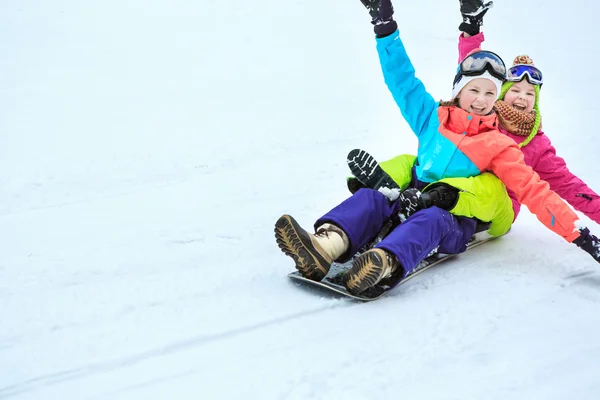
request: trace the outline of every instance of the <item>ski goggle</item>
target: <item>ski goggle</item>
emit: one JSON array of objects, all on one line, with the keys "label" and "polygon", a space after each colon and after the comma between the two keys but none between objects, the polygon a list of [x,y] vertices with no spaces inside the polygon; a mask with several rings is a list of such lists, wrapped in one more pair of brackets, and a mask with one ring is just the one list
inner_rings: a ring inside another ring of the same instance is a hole
[{"label": "ski goggle", "polygon": [[457,79],[460,79],[460,75],[469,76],[477,76],[482,74],[486,71],[501,81],[505,81],[507,77],[507,70],[504,62],[501,57],[494,53],[489,51],[479,51],[466,57],[459,65],[457,73]]},{"label": "ski goggle", "polygon": [[543,85],[543,76],[540,70],[534,66],[529,64],[518,64],[509,68],[507,80],[513,82],[519,82],[525,77],[530,84],[537,85]]}]

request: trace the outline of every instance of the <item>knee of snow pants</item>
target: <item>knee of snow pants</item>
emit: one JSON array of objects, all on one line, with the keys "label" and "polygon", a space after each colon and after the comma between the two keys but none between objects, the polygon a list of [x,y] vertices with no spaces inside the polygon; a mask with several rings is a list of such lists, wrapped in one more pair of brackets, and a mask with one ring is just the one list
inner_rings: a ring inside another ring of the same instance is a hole
[{"label": "knee of snow pants", "polygon": [[470,239],[476,231],[476,220],[472,218],[454,216],[447,211],[434,206],[417,212],[403,222],[397,227],[384,239],[374,247],[382,248],[394,254],[403,266],[405,274],[409,273],[426,257],[437,247],[439,253],[454,254],[464,252]]},{"label": "knee of snow pants", "polygon": [[359,190],[350,197],[331,210],[316,221],[314,226],[316,230],[321,225],[325,223],[331,223],[341,228],[347,235],[350,243],[349,250],[337,260],[342,262],[348,259],[361,249],[365,245],[374,239],[380,231],[384,224],[393,216],[397,214],[398,203],[391,203],[385,195],[373,189],[364,188]]}]

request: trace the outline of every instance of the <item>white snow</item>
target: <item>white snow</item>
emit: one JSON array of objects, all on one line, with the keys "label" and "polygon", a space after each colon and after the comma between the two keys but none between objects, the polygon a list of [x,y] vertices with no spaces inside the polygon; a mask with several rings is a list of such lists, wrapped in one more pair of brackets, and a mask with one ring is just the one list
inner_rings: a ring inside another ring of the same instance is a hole
[{"label": "white snow", "polygon": [[[25,0],[0,3],[0,393],[2,399],[462,399],[598,399],[600,395],[600,272],[592,258],[547,230],[524,210],[509,235],[424,273],[379,301],[363,304],[313,294],[287,280],[294,264],[275,245],[272,225],[281,214],[290,213],[306,226],[347,197],[345,156],[352,148],[364,148],[380,159],[416,151],[416,142],[382,81],[369,16],[359,2],[259,1],[119,0]],[[514,56],[527,51],[546,75],[541,104],[545,129],[570,167],[592,187],[600,191],[597,124],[598,60],[597,1],[545,2],[498,1],[486,17],[487,48],[501,54],[509,64]],[[435,98],[448,99],[456,64],[457,25],[461,22],[457,1],[409,2],[395,0],[396,18],[417,72]],[[595,234],[600,228],[583,217]]]},{"label": "white snow", "polygon": [[397,188],[393,188],[391,189],[387,187],[382,187],[378,189],[378,191],[385,195],[390,201],[393,201],[397,199],[400,195],[401,191]]}]

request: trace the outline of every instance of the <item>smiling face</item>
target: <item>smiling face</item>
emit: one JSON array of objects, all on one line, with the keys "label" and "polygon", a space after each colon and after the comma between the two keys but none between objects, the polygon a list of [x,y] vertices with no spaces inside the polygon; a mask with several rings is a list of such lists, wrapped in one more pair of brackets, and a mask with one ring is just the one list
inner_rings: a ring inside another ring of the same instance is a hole
[{"label": "smiling face", "polygon": [[484,78],[477,78],[469,82],[460,92],[458,96],[458,104],[460,108],[470,113],[478,115],[486,115],[490,113],[497,98],[497,87],[491,80]]},{"label": "smiling face", "polygon": [[535,103],[535,93],[534,86],[525,79],[523,79],[512,86],[505,95],[503,100],[516,110],[531,113]]}]

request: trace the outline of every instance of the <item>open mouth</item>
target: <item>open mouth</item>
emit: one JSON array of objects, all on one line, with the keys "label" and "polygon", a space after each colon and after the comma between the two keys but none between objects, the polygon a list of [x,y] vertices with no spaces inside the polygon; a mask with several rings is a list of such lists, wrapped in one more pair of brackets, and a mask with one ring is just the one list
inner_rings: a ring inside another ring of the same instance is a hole
[{"label": "open mouth", "polygon": [[513,109],[514,108],[519,111],[524,111],[526,110],[526,106],[522,104],[520,104],[514,103],[513,105]]},{"label": "open mouth", "polygon": [[472,110],[477,114],[481,114],[485,111],[485,107],[473,106],[471,106]]}]

